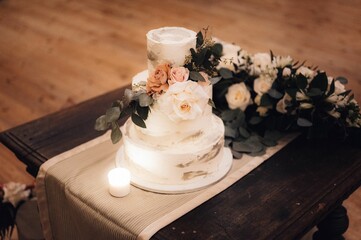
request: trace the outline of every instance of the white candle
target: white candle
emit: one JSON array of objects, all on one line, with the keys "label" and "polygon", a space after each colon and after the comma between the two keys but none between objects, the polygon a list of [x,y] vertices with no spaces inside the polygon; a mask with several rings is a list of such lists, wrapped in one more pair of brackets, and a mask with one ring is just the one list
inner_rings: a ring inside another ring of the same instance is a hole
[{"label": "white candle", "polygon": [[123,197],[130,193],[130,181],[131,175],[128,169],[122,168],[113,168],[108,174],[109,188],[109,192],[112,196],[117,197]]},{"label": "white candle", "polygon": [[196,48],[196,32],[180,27],[165,27],[161,28],[152,30],[147,33],[147,40],[148,62],[148,70],[150,74],[157,65],[165,61],[170,63],[175,66],[182,66],[185,60],[185,56],[190,54],[190,48]]}]

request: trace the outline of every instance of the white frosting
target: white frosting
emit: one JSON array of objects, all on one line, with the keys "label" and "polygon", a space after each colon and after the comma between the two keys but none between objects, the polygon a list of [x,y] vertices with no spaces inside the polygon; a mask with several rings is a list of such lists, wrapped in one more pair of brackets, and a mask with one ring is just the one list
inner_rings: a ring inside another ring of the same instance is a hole
[{"label": "white frosting", "polygon": [[171,139],[151,137],[140,132],[130,120],[126,123],[124,137],[125,159],[132,173],[146,181],[161,184],[180,184],[198,181],[200,178],[204,178],[217,171],[223,157],[224,129],[222,120],[215,116],[211,116],[207,123],[207,127],[195,134],[186,136],[184,133],[174,133],[174,137]]},{"label": "white frosting", "polygon": [[190,55],[190,48],[196,48],[196,32],[184,28],[178,27],[165,27],[161,28],[152,30],[147,33],[147,39],[148,61],[148,69],[151,73],[157,65],[161,63],[166,61],[170,63],[174,66],[180,66],[184,65],[185,60],[185,56]]},{"label": "white frosting", "polygon": [[[130,119],[126,122],[123,135],[124,145],[124,160],[132,175],[147,182],[164,185],[178,185],[196,183],[201,179],[205,179],[218,171],[223,159],[224,127],[222,120],[211,113],[213,108],[206,103],[203,112],[196,112],[195,119],[189,120],[179,119],[175,121],[168,117],[164,109],[170,109],[167,103],[171,104],[164,94],[158,95],[151,107],[149,115],[145,122],[147,128],[141,128],[135,125]],[[196,33],[183,28],[167,27],[149,31],[147,35],[148,43],[148,70],[138,73],[133,79],[133,90],[145,89],[145,85],[150,71],[161,62],[168,61],[174,66],[180,66],[184,64],[185,56],[191,53],[188,49],[196,47]],[[207,94],[212,99],[212,85],[201,88],[197,84],[196,91],[192,91],[198,98],[201,94],[203,100],[207,100]]]}]

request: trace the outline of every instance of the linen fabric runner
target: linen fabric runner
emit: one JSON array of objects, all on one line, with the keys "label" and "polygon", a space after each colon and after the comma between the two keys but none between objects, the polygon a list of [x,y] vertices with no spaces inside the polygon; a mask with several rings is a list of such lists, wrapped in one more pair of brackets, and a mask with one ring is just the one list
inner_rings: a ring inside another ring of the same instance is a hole
[{"label": "linen fabric runner", "polygon": [[116,198],[111,196],[108,191],[108,182],[107,175],[109,171],[115,167],[115,155],[122,143],[113,145],[110,140],[109,133],[106,134],[59,155],[49,160],[42,165],[36,180],[36,188],[40,215],[44,233],[45,239],[148,239],[162,228],[227,188],[250,172],[282,148],[296,136],[290,135],[283,138],[277,146],[269,148],[263,156],[253,157],[245,155],[239,160],[234,160],[230,172],[221,181],[202,190],[190,193],[180,194],[161,194],[145,191],[132,186],[130,194],[123,198]]}]

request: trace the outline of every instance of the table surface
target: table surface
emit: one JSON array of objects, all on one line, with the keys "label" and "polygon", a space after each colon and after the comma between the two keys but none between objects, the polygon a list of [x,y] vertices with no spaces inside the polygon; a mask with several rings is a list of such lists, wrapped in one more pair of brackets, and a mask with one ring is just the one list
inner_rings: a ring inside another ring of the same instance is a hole
[{"label": "table surface", "polygon": [[[154,235],[152,239],[239,239],[240,235],[244,239],[295,239],[299,238],[320,221],[361,185],[361,149],[347,142],[341,143],[335,142],[307,141],[301,135],[272,157],[245,177],[229,188],[164,228]],[[41,164],[50,158],[102,134],[93,130],[95,119],[102,114],[107,107],[123,93],[124,87],[28,123],[19,126],[1,133],[0,138],[1,142],[14,152],[17,157],[27,165],[27,170],[35,176]]]}]

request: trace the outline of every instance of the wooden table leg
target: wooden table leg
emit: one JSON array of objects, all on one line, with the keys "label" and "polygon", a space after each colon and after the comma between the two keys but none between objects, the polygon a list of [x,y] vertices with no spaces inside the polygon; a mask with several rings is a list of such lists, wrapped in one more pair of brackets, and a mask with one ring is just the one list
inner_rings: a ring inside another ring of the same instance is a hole
[{"label": "wooden table leg", "polygon": [[344,240],[343,234],[345,233],[349,225],[349,221],[346,208],[341,205],[340,205],[323,220],[317,225],[318,229],[318,231],[314,233],[313,238],[313,240]]}]

